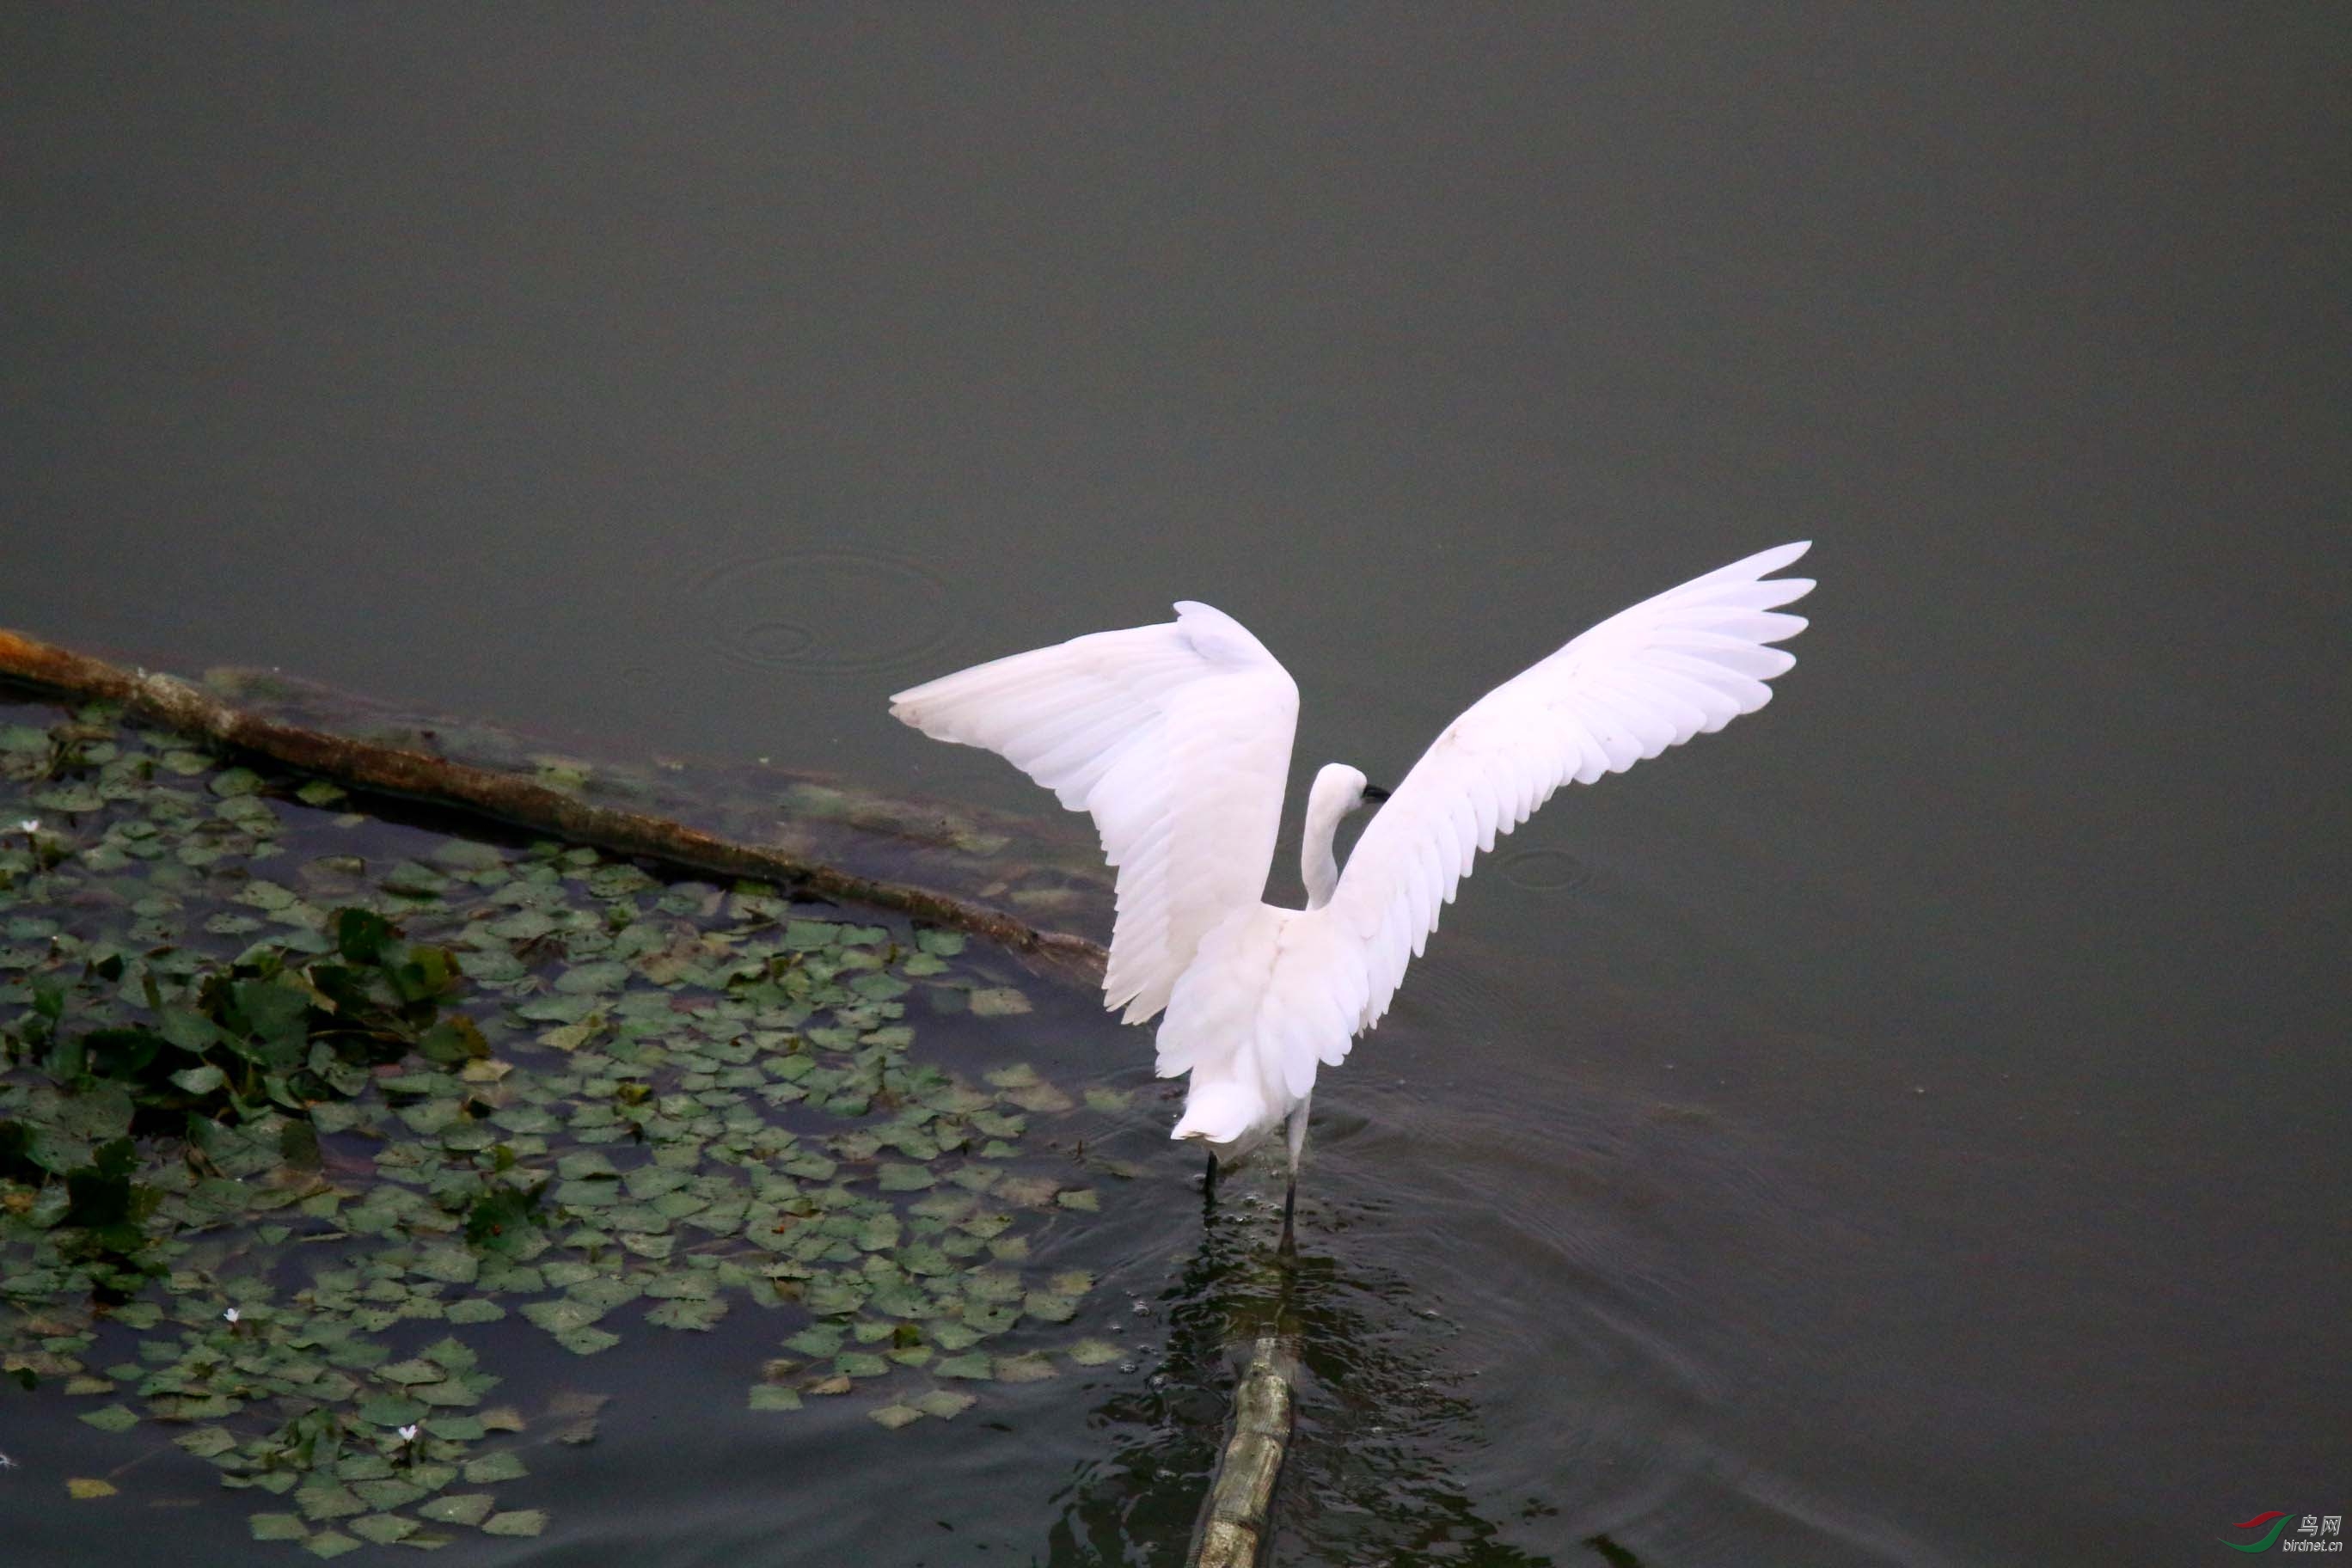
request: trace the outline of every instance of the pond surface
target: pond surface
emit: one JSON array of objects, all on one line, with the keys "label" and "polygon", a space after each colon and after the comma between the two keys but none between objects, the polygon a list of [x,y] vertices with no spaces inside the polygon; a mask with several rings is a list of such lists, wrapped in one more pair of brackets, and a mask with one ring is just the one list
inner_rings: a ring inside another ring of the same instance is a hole
[{"label": "pond surface", "polygon": [[[1480,868],[1383,1024],[1321,1088],[1292,1305],[1309,1335],[1300,1438],[1276,1512],[1276,1561],[1769,1564],[2215,1562],[2261,1512],[2344,1514],[2352,1493],[2345,662],[2347,33],[2331,9],[2170,7],[2046,16],[1292,13],[1163,19],[807,10],[756,21],[614,5],[552,19],[350,6],[180,15],[21,9],[0,21],[9,213],[5,624],[164,668],[270,665],[373,696],[558,734],[597,755],[775,762],[1003,812],[1048,808],[1007,766],[897,727],[886,695],[929,674],[1207,599],[1256,629],[1304,690],[1295,785],[1336,757],[1391,784],[1466,701],[1603,614],[1757,547],[1813,537],[1811,627],[1767,711],[1550,807]],[[887,1432],[845,1402],[761,1421],[742,1393],[784,1329],[740,1308],[708,1333],[639,1334],[586,1362],[523,1336],[508,1378],[539,1392],[598,1369],[598,1440],[531,1453],[545,1533],[464,1545],[498,1563],[1175,1562],[1222,1420],[1225,1335],[1264,1303],[1266,1216],[1245,1186],[1208,1226],[1148,1078],[1149,1038],[1035,983],[1023,1057],[1057,1086],[1139,1092],[1106,1138],[1141,1172],[1060,1247],[1141,1354],[993,1391],[993,1406]],[[0,1403],[0,1523],[53,1562],[203,1542],[215,1561],[248,1552],[244,1499],[188,1485],[69,1504],[62,1479],[112,1470],[137,1440],[84,1427],[54,1389]],[[1003,1066],[965,1021],[940,1031],[959,1071]],[[1296,898],[1294,820],[1273,896]]]}]

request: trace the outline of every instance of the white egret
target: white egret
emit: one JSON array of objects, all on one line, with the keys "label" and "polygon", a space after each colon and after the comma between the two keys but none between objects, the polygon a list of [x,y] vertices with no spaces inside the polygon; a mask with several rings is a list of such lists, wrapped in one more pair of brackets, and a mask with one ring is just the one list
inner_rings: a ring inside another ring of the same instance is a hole
[{"label": "white egret", "polygon": [[[1292,1197],[1318,1068],[1343,1062],[1356,1036],[1376,1025],[1472,863],[1570,779],[1587,784],[1763,706],[1794,657],[1775,647],[1808,623],[1779,609],[1811,590],[1811,580],[1768,577],[1810,548],[1801,542],[1757,553],[1620,612],[1487,694],[1449,725],[1390,796],[1371,789],[1357,768],[1331,763],[1317,773],[1307,804],[1301,865],[1307,903],[1299,910],[1262,902],[1285,795],[1299,694],[1290,675],[1240,623],[1202,603],[1179,602],[1174,623],[1104,632],[974,667],[896,694],[892,714],[933,738],[994,751],[1094,820],[1117,878],[1116,916],[1105,984],[1106,1004],[1134,1024],[1166,1010],[1157,1036],[1157,1074],[1192,1078],[1173,1138],[1207,1143],[1215,1163],[1237,1159],[1286,1122]],[[1340,870],[1333,848],[1339,822],[1367,800],[1386,798]]]}]

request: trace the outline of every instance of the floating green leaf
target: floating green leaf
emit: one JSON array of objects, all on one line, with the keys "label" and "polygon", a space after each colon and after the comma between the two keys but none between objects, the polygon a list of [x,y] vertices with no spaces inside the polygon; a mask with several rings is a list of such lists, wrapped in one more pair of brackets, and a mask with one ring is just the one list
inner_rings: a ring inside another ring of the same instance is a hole
[{"label": "floating green leaf", "polygon": [[522,1479],[530,1473],[520,1457],[510,1449],[501,1449],[469,1461],[461,1468],[464,1479],[470,1485],[488,1485]]},{"label": "floating green leaf", "polygon": [[952,1419],[977,1402],[973,1396],[945,1389],[935,1389],[912,1397],[908,1403],[927,1415],[941,1419]]},{"label": "floating green leaf", "polygon": [[383,1427],[395,1427],[417,1422],[427,1413],[423,1402],[412,1397],[394,1395],[382,1395],[363,1401],[357,1410],[361,1420]]},{"label": "floating green leaf", "polygon": [[526,1510],[494,1513],[480,1527],[485,1534],[508,1537],[534,1537],[542,1533],[548,1524],[548,1515],[544,1510]]},{"label": "floating green leaf", "polygon": [[371,1509],[381,1511],[401,1508],[426,1495],[426,1488],[394,1477],[352,1483],[351,1490]]},{"label": "floating green leaf", "polygon": [[348,1526],[352,1534],[377,1544],[390,1544],[403,1540],[415,1533],[419,1527],[416,1521],[388,1513],[377,1513],[352,1520]]},{"label": "floating green leaf", "polygon": [[715,1300],[700,1300],[681,1299],[664,1301],[646,1312],[646,1321],[656,1326],[677,1330],[709,1331],[727,1312],[725,1301]]},{"label": "floating green leaf", "polygon": [[173,1441],[185,1451],[199,1458],[209,1458],[233,1449],[237,1447],[237,1437],[226,1428],[219,1426],[205,1426],[176,1436]]},{"label": "floating green leaf", "polygon": [[1051,1363],[1044,1354],[1034,1353],[996,1357],[994,1363],[994,1375],[1000,1381],[1007,1383],[1028,1383],[1051,1378],[1056,1374]]},{"label": "floating green leaf", "polygon": [[1069,1321],[1076,1313],[1076,1302],[1074,1298],[1047,1292],[1031,1291],[1024,1297],[1024,1310],[1029,1317],[1046,1322],[1058,1323]]},{"label": "floating green leaf", "polygon": [[598,994],[618,990],[630,975],[627,964],[615,961],[604,961],[574,965],[565,971],[557,980],[555,989],[560,993],[569,994]]},{"label": "floating green leaf", "polygon": [[475,1527],[489,1515],[494,1506],[494,1495],[484,1492],[443,1495],[420,1505],[416,1511],[421,1518],[430,1522]]},{"label": "floating green leaf", "polygon": [[567,1297],[527,1303],[520,1310],[528,1320],[550,1332],[560,1336],[596,1322],[610,1309],[575,1297]]},{"label": "floating green leaf", "polygon": [[299,1486],[294,1494],[295,1500],[304,1516],[313,1521],[323,1521],[354,1516],[368,1511],[367,1507],[350,1489],[338,1481],[321,1479],[315,1479]]},{"label": "floating green leaf", "polygon": [[973,991],[970,995],[968,1005],[974,1016],[995,1017],[1025,1014],[1031,1011],[1031,1005],[1022,992],[1010,987],[992,987]]}]

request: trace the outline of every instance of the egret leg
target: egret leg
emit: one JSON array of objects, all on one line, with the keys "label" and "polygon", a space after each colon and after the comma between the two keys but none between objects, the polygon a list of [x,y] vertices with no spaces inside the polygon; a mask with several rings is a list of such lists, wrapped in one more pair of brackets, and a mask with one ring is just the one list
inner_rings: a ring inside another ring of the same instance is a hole
[{"label": "egret leg", "polygon": [[1288,1155],[1288,1177],[1283,1217],[1281,1247],[1285,1251],[1295,1251],[1294,1222],[1297,1183],[1306,1140],[1312,1091],[1290,1111],[1286,1130]]}]

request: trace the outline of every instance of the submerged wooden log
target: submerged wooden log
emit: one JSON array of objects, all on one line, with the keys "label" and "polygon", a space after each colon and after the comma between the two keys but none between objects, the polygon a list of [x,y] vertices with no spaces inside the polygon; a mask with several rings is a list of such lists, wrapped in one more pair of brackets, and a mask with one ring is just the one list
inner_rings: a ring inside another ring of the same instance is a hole
[{"label": "submerged wooden log", "polygon": [[1233,1428],[1213,1478],[1193,1568],[1256,1568],[1262,1552],[1273,1493],[1286,1453],[1293,1425],[1292,1392],[1297,1370],[1295,1343],[1286,1335],[1266,1334],[1255,1340],[1235,1386],[1233,1403]]},{"label": "submerged wooden log", "polygon": [[156,722],[350,786],[459,809],[578,843],[703,874],[774,880],[817,899],[883,908],[989,939],[1076,978],[1100,976],[1107,956],[1099,944],[1073,934],[1038,930],[1010,913],[931,889],[866,877],[777,848],[727,839],[665,817],[584,801],[529,778],[470,765],[415,750],[334,734],[243,710],[177,677],[120,666],[0,628],[0,674],[81,696],[118,700]]}]

